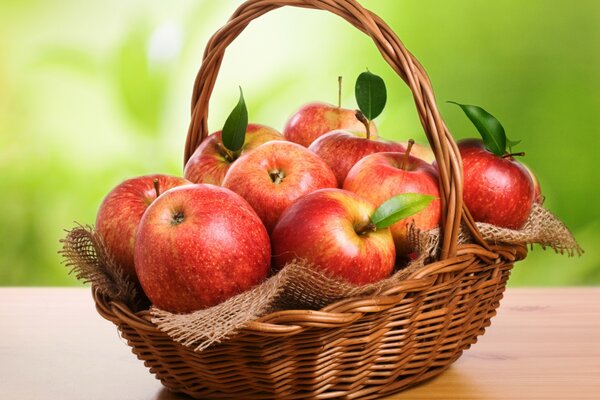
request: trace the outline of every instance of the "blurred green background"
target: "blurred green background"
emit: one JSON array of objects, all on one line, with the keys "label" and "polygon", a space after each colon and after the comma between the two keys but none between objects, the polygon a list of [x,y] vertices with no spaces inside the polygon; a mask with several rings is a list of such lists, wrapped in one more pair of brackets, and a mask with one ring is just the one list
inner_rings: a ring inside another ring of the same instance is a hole
[{"label": "blurred green background", "polygon": [[[189,120],[189,97],[205,44],[241,1],[148,1],[2,0],[0,10],[0,285],[79,285],[60,263],[58,240],[74,222],[94,223],[97,208],[104,195],[123,178],[155,172],[181,174],[183,146]],[[457,139],[477,135],[463,114],[446,100],[482,105],[502,121],[511,139],[524,139],[518,150],[527,151],[526,161],[538,174],[548,207],[566,222],[587,252],[582,258],[569,258],[536,248],[514,270],[510,285],[591,285],[600,283],[600,183],[596,169],[599,147],[597,116],[600,108],[600,1],[506,0],[497,3],[474,0],[363,0],[363,4],[384,18],[429,71],[443,116]],[[383,76],[389,88],[388,108],[378,120],[380,134],[391,139],[424,138],[410,93],[379,55],[371,40],[337,17],[323,12],[288,8],[272,12],[250,26],[228,50],[211,103],[209,128],[219,130],[238,97],[237,85],[243,86],[251,120],[281,129],[287,117],[300,105],[311,100],[337,101],[337,75],[345,76],[343,105],[354,108],[353,79],[366,68]]]}]

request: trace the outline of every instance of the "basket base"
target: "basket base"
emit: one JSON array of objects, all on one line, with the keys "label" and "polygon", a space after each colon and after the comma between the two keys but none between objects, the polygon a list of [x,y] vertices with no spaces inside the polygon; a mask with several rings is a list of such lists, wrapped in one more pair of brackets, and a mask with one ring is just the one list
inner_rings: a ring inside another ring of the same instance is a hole
[{"label": "basket base", "polygon": [[186,394],[197,399],[251,398],[256,399],[311,399],[350,398],[373,399],[385,397],[429,380],[441,374],[471,346],[490,324],[502,297],[512,264],[499,264],[478,266],[449,285],[447,278],[433,286],[428,291],[411,294],[385,313],[366,313],[360,320],[340,329],[314,328],[289,337],[267,337],[254,333],[243,332],[228,341],[197,353],[173,341],[160,331],[141,332],[130,325],[121,323],[119,328],[137,356],[170,392]]}]

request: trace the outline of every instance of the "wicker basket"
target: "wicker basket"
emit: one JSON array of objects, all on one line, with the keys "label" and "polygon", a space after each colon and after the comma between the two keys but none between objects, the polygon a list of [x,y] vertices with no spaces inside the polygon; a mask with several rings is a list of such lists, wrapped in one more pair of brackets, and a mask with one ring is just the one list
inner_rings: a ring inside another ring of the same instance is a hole
[{"label": "wicker basket", "polygon": [[[235,337],[198,353],[173,341],[153,324],[148,311],[134,313],[123,304],[107,298],[93,287],[93,294],[98,312],[116,325],[136,355],[168,389],[198,398],[279,398],[283,399],[334,398],[377,398],[396,392],[441,373],[483,334],[497,308],[514,262],[526,257],[526,246],[485,244],[462,201],[462,167],[458,150],[437,109],[429,80],[423,68],[407,50],[386,23],[353,0],[249,0],[238,8],[226,25],[215,34],[208,43],[193,91],[192,117],[185,148],[185,161],[207,135],[208,103],[226,48],[253,19],[282,6],[291,6],[326,10],[340,16],[371,37],[385,59],[411,89],[421,121],[438,162],[442,208],[442,240],[439,260],[426,266],[398,285],[375,297],[346,299],[319,310],[291,310],[272,313],[248,324]],[[458,233],[462,221],[471,232],[475,243],[458,245]]]}]

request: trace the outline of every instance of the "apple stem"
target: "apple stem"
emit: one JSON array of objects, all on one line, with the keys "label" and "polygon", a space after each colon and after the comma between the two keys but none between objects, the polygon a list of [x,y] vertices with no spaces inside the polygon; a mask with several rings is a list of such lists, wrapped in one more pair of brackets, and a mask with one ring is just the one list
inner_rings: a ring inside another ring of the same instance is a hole
[{"label": "apple stem", "polygon": [[273,170],[269,172],[269,175],[273,183],[278,184],[280,184],[283,180],[285,176],[286,175],[282,172],[284,171],[277,170]]},{"label": "apple stem", "polygon": [[227,148],[224,144],[220,143],[218,145],[220,151],[223,156],[227,161],[231,162],[235,161],[238,157],[238,155],[232,151]]},{"label": "apple stem", "polygon": [[507,153],[502,156],[502,158],[508,158],[516,156],[520,156],[521,157],[525,156],[525,152],[519,152],[515,153]]},{"label": "apple stem", "polygon": [[360,122],[364,124],[366,131],[366,135],[367,139],[370,139],[370,122],[366,117],[360,110],[356,110],[355,112],[355,116]]},{"label": "apple stem", "polygon": [[338,76],[338,108],[341,108],[342,87],[342,76]]},{"label": "apple stem", "polygon": [[159,180],[155,178],[154,180],[153,178],[153,184],[157,199],[160,195],[160,189]]},{"label": "apple stem", "polygon": [[181,224],[184,220],[184,215],[183,211],[178,211],[173,214],[172,216],[171,225],[174,226]]},{"label": "apple stem", "polygon": [[371,232],[375,232],[377,229],[376,225],[370,220],[369,219],[369,223],[364,226],[360,228],[356,231],[358,235],[363,235],[367,234]]},{"label": "apple stem", "polygon": [[404,156],[402,160],[402,163],[401,168],[404,169],[408,163],[411,150],[415,142],[413,139],[409,139],[408,142],[407,148],[406,148]]}]

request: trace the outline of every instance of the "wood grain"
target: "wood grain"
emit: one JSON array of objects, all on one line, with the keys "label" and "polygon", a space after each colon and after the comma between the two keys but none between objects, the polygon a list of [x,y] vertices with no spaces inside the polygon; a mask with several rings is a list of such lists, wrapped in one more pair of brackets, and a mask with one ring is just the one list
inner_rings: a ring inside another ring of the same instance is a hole
[{"label": "wood grain", "polygon": [[[388,399],[597,399],[600,392],[600,288],[555,288],[551,289],[509,289],[488,332],[447,371],[437,378]],[[41,288],[0,288],[0,398],[25,400],[32,399],[183,399],[187,397],[172,394],[162,388],[118,336],[115,327],[100,317],[95,311],[89,289]]]}]

